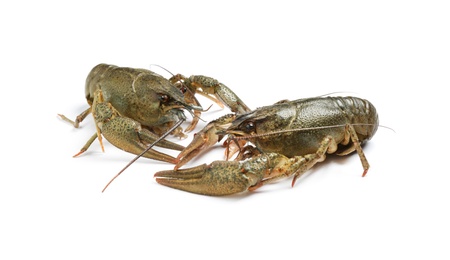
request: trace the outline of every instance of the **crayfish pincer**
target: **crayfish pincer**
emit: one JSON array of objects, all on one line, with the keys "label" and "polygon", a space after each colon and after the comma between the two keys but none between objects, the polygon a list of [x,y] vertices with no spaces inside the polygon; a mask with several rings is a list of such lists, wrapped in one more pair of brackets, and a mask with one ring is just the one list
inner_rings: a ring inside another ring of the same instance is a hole
[{"label": "crayfish pincer", "polygon": [[[103,151],[102,136],[115,146],[128,152],[141,156],[171,163],[176,163],[178,159],[150,148],[150,146],[156,145],[160,147],[181,151],[185,147],[162,138],[169,134],[182,138],[186,137],[183,130],[180,126],[186,119],[183,111],[187,111],[191,114],[197,116],[204,111],[193,94],[200,93],[207,96],[221,96],[220,100],[229,107],[244,111],[250,111],[235,94],[224,85],[213,79],[205,76],[193,76],[191,80],[174,76],[173,78],[167,79],[150,70],[121,67],[105,64],[99,64],[93,68],[87,77],[85,87],[85,94],[89,107],[84,111],[73,121],[62,115],[59,116],[76,127],[92,112],[96,125],[96,132],[76,156],[87,150],[94,140],[98,138]],[[198,121],[194,120],[188,128],[193,129]],[[205,93],[206,89],[212,89]]]},{"label": "crayfish pincer", "polygon": [[273,105],[259,108],[255,110],[235,116],[226,116],[210,123],[201,133],[196,135],[193,142],[178,156],[178,163],[184,164],[208,147],[214,145],[210,140],[216,142],[227,134],[228,138],[226,142],[228,146],[236,145],[238,153],[237,161],[215,161],[208,165],[203,165],[186,169],[178,169],[182,165],[177,165],[174,170],[156,172],[155,177],[157,182],[170,187],[190,192],[207,195],[227,195],[257,189],[263,185],[286,177],[293,176],[292,187],[298,178],[317,163],[323,161],[327,154],[347,155],[356,151],[360,158],[363,168],[363,178],[369,169],[369,164],[360,145],[371,139],[378,128],[378,116],[375,108],[369,101],[354,97],[317,97],[288,101],[281,101]]}]

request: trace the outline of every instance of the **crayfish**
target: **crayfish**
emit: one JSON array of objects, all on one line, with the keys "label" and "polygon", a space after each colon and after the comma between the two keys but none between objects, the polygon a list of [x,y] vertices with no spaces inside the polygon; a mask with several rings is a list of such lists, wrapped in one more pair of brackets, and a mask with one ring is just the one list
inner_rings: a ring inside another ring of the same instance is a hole
[{"label": "crayfish", "polygon": [[[63,115],[59,116],[77,127],[92,112],[98,130],[94,134],[74,157],[78,156],[87,150],[98,137],[103,151],[102,136],[115,146],[127,152],[139,155],[145,150],[142,156],[152,159],[173,163],[177,162],[176,158],[153,149],[145,149],[151,144],[170,149],[182,151],[184,147],[162,138],[170,134],[182,138],[186,137],[180,125],[186,118],[182,110],[188,111],[197,118],[203,109],[193,94],[197,93],[206,96],[223,106],[222,102],[235,112],[251,111],[238,97],[235,93],[223,84],[212,78],[198,75],[187,78],[179,74],[167,79],[150,70],[121,67],[105,64],[99,64],[93,68],[87,77],[85,87],[86,98],[89,107],[84,111],[73,121]],[[194,128],[198,120],[193,120],[192,124],[188,127],[188,131]]]},{"label": "crayfish", "polygon": [[[193,141],[178,157],[178,163],[173,170],[157,172],[155,176],[158,183],[174,188],[195,193],[207,195],[227,195],[242,192],[246,190],[254,190],[265,184],[293,175],[292,186],[298,178],[317,163],[323,161],[327,154],[335,153],[342,156],[356,151],[360,158],[364,170],[362,176],[365,176],[369,168],[369,164],[361,148],[361,144],[369,140],[375,133],[378,127],[378,118],[375,107],[367,100],[354,97],[318,97],[288,101],[282,101],[270,106],[266,106],[240,115],[227,115],[208,124],[201,132],[197,134]],[[229,135],[226,143],[230,146],[233,142],[239,153],[236,161],[215,161],[208,165],[203,165],[187,169],[177,169],[225,135]],[[245,145],[247,142],[254,145]]]},{"label": "crayfish", "polygon": [[[347,155],[356,151],[362,163],[364,178],[369,168],[369,164],[363,152],[361,145],[372,138],[378,127],[378,116],[375,108],[369,101],[355,97],[320,97],[300,99],[291,101],[284,100],[271,105],[250,110],[234,92],[223,84],[214,79],[204,76],[192,76],[187,78],[179,74],[167,79],[149,70],[116,67],[112,65],[100,64],[93,69],[86,79],[86,97],[90,107],[72,121],[61,115],[63,119],[72,123],[76,128],[89,113],[93,113],[97,131],[76,156],[85,151],[97,137],[101,140],[102,135],[112,144],[124,150],[138,155],[133,161],[142,156],[175,164],[174,170],[156,172],[155,177],[157,182],[170,187],[199,194],[220,196],[255,190],[264,185],[293,175],[292,187],[298,178],[317,163],[325,160],[327,154]],[[180,126],[186,119],[183,109],[195,116],[187,131],[194,128],[203,109],[195,97],[196,93],[206,96],[220,105],[225,104],[233,113],[221,117],[207,124],[194,138],[188,146],[184,147],[163,139],[169,134],[181,137],[186,136]],[[186,169],[179,169],[196,156],[226,137],[226,159]],[[153,149],[154,145],[181,151],[177,158],[159,152]],[[228,160],[236,153],[236,160]]]}]

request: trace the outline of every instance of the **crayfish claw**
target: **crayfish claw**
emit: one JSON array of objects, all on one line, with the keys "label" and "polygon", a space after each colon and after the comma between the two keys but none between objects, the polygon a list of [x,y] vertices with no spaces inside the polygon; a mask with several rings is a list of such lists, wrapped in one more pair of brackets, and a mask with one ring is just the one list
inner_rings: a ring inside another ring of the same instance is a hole
[{"label": "crayfish claw", "polygon": [[177,170],[199,154],[204,151],[218,142],[218,138],[215,134],[215,130],[208,124],[203,130],[195,134],[193,141],[183,150],[179,154],[177,158],[177,162],[174,170]]},{"label": "crayfish claw", "polygon": [[193,193],[214,196],[223,196],[242,192],[252,185],[251,181],[242,170],[240,162],[230,161],[216,161],[208,165],[205,164],[191,168],[178,170],[158,171],[154,176],[158,183],[169,187]]},{"label": "crayfish claw", "polygon": [[226,128],[234,119],[237,116],[233,114],[228,114],[211,122],[204,127],[200,132],[196,133],[192,142],[179,154],[177,158],[177,162],[174,170],[177,170],[181,167],[187,163],[193,158],[197,156],[201,153],[205,151],[212,146],[222,139],[223,135],[218,135],[217,132],[222,130]]}]

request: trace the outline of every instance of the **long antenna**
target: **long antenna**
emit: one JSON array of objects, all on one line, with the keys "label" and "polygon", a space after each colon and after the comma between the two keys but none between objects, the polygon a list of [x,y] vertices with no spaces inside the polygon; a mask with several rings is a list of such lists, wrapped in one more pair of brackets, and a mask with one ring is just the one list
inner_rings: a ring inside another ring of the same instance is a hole
[{"label": "long antenna", "polygon": [[[286,133],[302,131],[306,131],[322,129],[345,127],[348,124],[337,124],[339,125],[321,126],[317,127],[299,128],[293,129],[279,130],[271,132],[258,134],[239,136],[234,136],[233,139],[236,140],[243,140],[257,138]],[[363,123],[350,124],[353,126],[371,126],[375,124]],[[394,132],[395,134],[395,130],[389,127],[381,125],[377,126],[380,127],[388,129]]]},{"label": "long antenna", "polygon": [[132,160],[118,173],[108,182],[102,191],[102,194],[110,184],[122,173],[137,160],[141,157],[147,152],[154,146],[159,142],[166,137],[173,131],[181,125],[185,120],[186,119],[180,119],[178,122],[162,135],[155,141],[151,144],[142,152],[138,155]]},{"label": "long antenna", "polygon": [[164,67],[160,65],[156,64],[150,64],[150,67],[154,66],[159,68],[162,69],[168,73],[172,75],[172,77],[175,76],[173,73]]}]

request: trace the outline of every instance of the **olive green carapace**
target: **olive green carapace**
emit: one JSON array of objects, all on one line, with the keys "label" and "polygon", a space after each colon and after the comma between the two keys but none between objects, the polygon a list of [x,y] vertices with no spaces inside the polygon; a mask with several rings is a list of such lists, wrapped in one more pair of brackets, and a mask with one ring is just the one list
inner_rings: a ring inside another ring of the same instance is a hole
[{"label": "olive green carapace", "polygon": [[[294,131],[260,137],[253,139],[255,145],[263,151],[280,153],[286,156],[290,157],[312,153],[316,152],[325,136],[331,136],[338,144],[343,143],[348,135],[348,131],[345,131],[345,125],[353,125],[360,142],[368,141],[375,133],[378,126],[378,117],[374,106],[366,100],[353,97],[322,97],[318,98],[301,99],[295,101],[278,103],[272,106],[263,107],[241,116],[236,119],[227,131],[238,131],[246,135],[251,135],[263,133],[269,133],[284,130],[305,130],[299,131]],[[251,129],[247,126],[251,123],[255,126]]]},{"label": "olive green carapace", "polygon": [[[93,68],[87,77],[85,93],[89,104],[92,104],[96,91],[101,90],[105,102],[111,104],[118,113],[122,116],[134,119],[141,124],[149,127],[160,126],[168,122],[174,121],[178,121],[180,114],[179,110],[173,109],[182,105],[188,108],[190,105],[185,103],[184,98],[180,90],[163,77],[149,70],[117,67],[113,65],[100,64]],[[161,98],[162,94],[171,98],[165,103]]]}]

